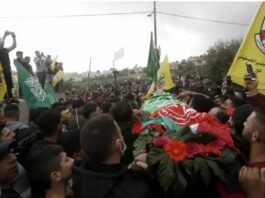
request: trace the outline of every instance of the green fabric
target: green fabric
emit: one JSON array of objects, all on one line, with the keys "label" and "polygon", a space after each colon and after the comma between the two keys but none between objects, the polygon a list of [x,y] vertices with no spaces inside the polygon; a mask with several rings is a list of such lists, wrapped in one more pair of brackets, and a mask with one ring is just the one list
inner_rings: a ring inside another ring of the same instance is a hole
[{"label": "green fabric", "polygon": [[48,98],[46,93],[45,92],[42,88],[38,80],[33,76],[16,60],[14,60],[14,63],[16,67],[17,71],[18,78],[19,84],[21,88],[23,95],[24,98],[29,108],[46,107],[51,107],[51,103]]},{"label": "green fabric", "polygon": [[55,103],[56,101],[57,103],[57,98],[56,96],[53,88],[49,82],[47,82],[46,81],[45,86],[44,88],[48,98],[51,104]]},{"label": "green fabric", "polygon": [[150,44],[148,60],[147,67],[147,77],[154,82],[156,82],[157,77],[158,61],[157,53],[154,47],[153,40],[153,35],[151,32],[151,37]]},{"label": "green fabric", "polygon": [[169,119],[164,116],[159,116],[153,119],[144,119],[142,122],[144,128],[149,125],[153,123],[155,124],[159,124],[164,126],[167,132],[176,132],[180,130],[182,128],[179,125],[170,119]]},{"label": "green fabric", "polygon": [[178,99],[171,95],[167,93],[163,92],[159,93],[160,94],[155,95],[148,100],[142,105],[141,109],[148,112],[153,113],[157,110],[166,105],[171,104],[175,104],[182,103],[182,102],[178,100]]}]

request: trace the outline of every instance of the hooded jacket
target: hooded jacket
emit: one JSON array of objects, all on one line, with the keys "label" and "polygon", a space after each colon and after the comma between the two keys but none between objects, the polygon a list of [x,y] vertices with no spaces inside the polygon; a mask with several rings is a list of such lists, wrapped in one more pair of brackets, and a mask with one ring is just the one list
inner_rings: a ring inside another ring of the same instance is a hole
[{"label": "hooded jacket", "polygon": [[88,160],[89,161],[81,162],[77,163],[73,168],[73,187],[74,195],[79,198],[136,198],[148,198],[155,197],[152,195],[152,191],[144,175],[140,172],[136,172],[132,170],[121,164],[117,164],[107,165],[98,164]]}]

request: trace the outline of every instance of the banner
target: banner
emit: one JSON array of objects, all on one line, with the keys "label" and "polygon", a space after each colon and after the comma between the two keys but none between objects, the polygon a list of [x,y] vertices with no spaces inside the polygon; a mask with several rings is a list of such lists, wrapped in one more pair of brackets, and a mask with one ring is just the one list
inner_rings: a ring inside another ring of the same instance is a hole
[{"label": "banner", "polygon": [[[172,79],[170,71],[170,67],[168,59],[168,57],[166,56],[161,67],[159,69],[157,73],[157,89],[160,90],[167,90],[173,88],[175,85]],[[147,94],[147,98],[148,97],[155,92],[154,88],[154,84],[153,82]]]},{"label": "banner", "polygon": [[59,70],[53,78],[52,84],[54,88],[58,82],[64,79],[65,74],[64,73],[62,70]]},{"label": "banner", "polygon": [[125,48],[122,48],[120,49],[114,53],[114,61],[122,58],[123,56],[124,58],[124,52],[125,54],[124,49]]},{"label": "banner", "polygon": [[50,83],[46,81],[45,86],[44,88],[48,98],[51,104],[52,104],[58,101],[53,88]]},{"label": "banner", "polygon": [[55,64],[58,58],[58,56],[57,54],[53,60],[52,59],[51,68],[52,73],[55,69]]},{"label": "banner", "polygon": [[46,107],[51,107],[51,103],[48,98],[46,93],[42,88],[38,80],[38,79],[30,74],[17,60],[14,60],[14,63],[16,67],[19,84],[23,94],[23,96],[29,108]]},{"label": "banner", "polygon": [[147,67],[147,77],[154,82],[156,82],[157,79],[156,78],[157,73],[158,65],[159,64],[158,61],[157,53],[154,47],[153,40],[153,35],[151,31],[150,45],[149,50],[149,51]]},{"label": "banner", "polygon": [[244,87],[244,75],[247,74],[247,70],[246,63],[252,64],[254,72],[255,72],[259,80],[258,91],[263,94],[265,94],[265,3],[263,2],[260,7],[257,14],[252,23],[247,34],[244,39],[232,64],[227,75],[231,77],[232,81]]},{"label": "banner", "polygon": [[0,62],[0,101],[1,101],[3,100],[5,95],[7,91],[7,88],[3,72],[3,68]]}]

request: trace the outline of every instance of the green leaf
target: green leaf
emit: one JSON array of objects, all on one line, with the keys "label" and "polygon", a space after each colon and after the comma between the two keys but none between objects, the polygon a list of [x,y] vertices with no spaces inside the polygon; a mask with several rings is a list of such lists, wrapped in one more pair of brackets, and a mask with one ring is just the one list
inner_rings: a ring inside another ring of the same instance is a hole
[{"label": "green leaf", "polygon": [[191,160],[187,159],[183,161],[182,164],[185,170],[188,175],[193,175],[194,170],[193,166],[194,160]]},{"label": "green leaf", "polygon": [[142,134],[142,132],[135,141],[134,144],[135,150],[134,148],[133,155],[135,156],[139,155],[139,154],[147,152],[146,149],[147,145],[152,143],[152,137],[148,134]]},{"label": "green leaf", "polygon": [[167,157],[168,156],[163,156],[163,157],[160,163],[158,168],[157,173],[158,180],[160,184],[164,189],[166,192],[168,189],[171,185],[175,176],[174,166],[174,162]]},{"label": "green leaf", "polygon": [[178,165],[176,165],[176,178],[177,180],[176,181],[179,185],[180,186],[184,189],[187,187],[187,183],[186,179],[180,169]]},{"label": "green leaf", "polygon": [[171,186],[174,191],[174,195],[181,196],[185,191],[187,187],[187,181],[180,169],[178,164],[177,166],[176,164],[175,170],[176,170],[175,174],[175,178],[174,178]]},{"label": "green leaf", "polygon": [[199,172],[202,178],[202,179],[207,186],[211,180],[211,176],[210,171],[207,165],[206,160],[204,160],[204,159],[200,157],[196,157],[194,161],[194,169],[196,173]]},{"label": "green leaf", "polygon": [[166,154],[163,149],[159,148],[157,148],[153,147],[148,154],[147,158],[147,162],[149,166],[152,166],[160,162],[163,158],[164,156],[165,158]]},{"label": "green leaf", "polygon": [[212,170],[215,175],[223,182],[226,184],[228,184],[228,180],[225,172],[220,168],[216,162],[210,160],[206,160],[206,161],[208,165]]}]

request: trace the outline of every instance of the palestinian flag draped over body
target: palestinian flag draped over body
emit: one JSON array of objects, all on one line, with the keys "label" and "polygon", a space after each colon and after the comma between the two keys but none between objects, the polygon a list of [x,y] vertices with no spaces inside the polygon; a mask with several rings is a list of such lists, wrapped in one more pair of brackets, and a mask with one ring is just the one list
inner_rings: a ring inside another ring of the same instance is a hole
[{"label": "palestinian flag draped over body", "polygon": [[244,75],[247,74],[247,70],[246,63],[252,64],[254,72],[255,72],[259,80],[258,91],[263,94],[265,94],[265,3],[262,2],[257,14],[253,21],[251,26],[241,45],[231,66],[227,75],[231,77],[232,81],[240,85],[244,86]]},{"label": "palestinian flag draped over body", "polygon": [[141,109],[150,113],[154,113],[154,112],[162,107],[168,105],[168,104],[172,104],[183,103],[180,101],[175,97],[168,93],[161,91],[163,92],[158,93],[153,96],[142,105]]},{"label": "palestinian flag draped over body", "polygon": [[16,60],[14,60],[14,63],[16,67],[19,84],[23,94],[23,96],[29,108],[46,107],[51,107],[51,103],[48,98],[46,93],[42,88],[38,80],[33,76]]},{"label": "palestinian flag draped over body", "polygon": [[138,136],[134,144],[135,148],[133,152],[135,156],[144,153],[148,153],[147,158],[147,162],[150,168],[156,174],[156,178],[165,191],[174,191],[176,197],[194,189],[194,187],[205,186],[206,189],[210,187],[210,184],[220,181],[227,185],[231,175],[236,174],[242,165],[240,160],[240,154],[234,144],[229,126],[221,124],[213,117],[207,113],[200,113],[184,104],[168,96],[154,96],[143,105],[154,104],[160,108],[145,108],[153,112],[149,118],[136,123],[132,129],[132,133]]}]

